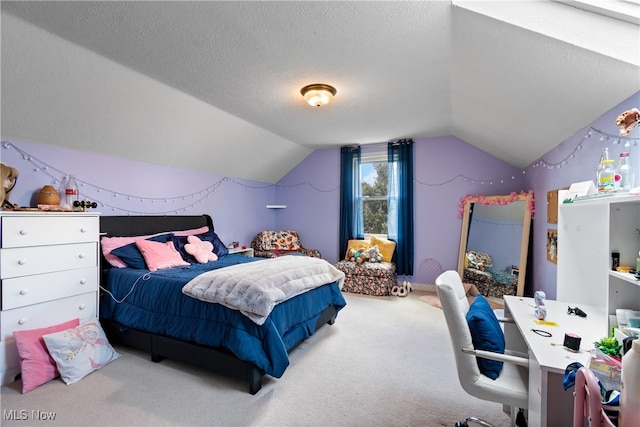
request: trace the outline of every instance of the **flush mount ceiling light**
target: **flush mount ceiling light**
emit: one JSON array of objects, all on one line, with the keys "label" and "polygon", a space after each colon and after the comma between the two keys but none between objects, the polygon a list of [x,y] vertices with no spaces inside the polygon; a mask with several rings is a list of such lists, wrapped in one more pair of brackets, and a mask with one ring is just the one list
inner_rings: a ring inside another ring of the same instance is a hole
[{"label": "flush mount ceiling light", "polygon": [[329,85],[325,84],[312,84],[306,86],[301,89],[301,93],[308,104],[312,106],[318,107],[326,105],[330,102],[332,98],[337,92],[335,88]]}]

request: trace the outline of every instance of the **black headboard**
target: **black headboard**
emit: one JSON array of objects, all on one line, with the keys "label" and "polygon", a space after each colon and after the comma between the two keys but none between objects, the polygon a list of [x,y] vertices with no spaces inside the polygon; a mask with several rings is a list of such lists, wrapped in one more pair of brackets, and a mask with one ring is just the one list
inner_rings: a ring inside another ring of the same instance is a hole
[{"label": "black headboard", "polygon": [[124,237],[129,236],[148,235],[168,231],[174,231],[198,228],[204,226],[208,226],[210,230],[214,229],[212,218],[208,215],[195,215],[191,216],[183,215],[151,215],[147,216],[100,216],[100,231],[102,235],[111,236],[120,236]]},{"label": "black headboard", "polygon": [[[122,237],[148,235],[164,232],[194,229],[206,226],[211,230],[214,229],[212,218],[208,215],[195,215],[191,216],[183,215],[148,215],[144,216],[100,216],[100,235],[109,237],[118,236]],[[109,268],[110,264],[105,260],[101,250],[100,252],[100,261],[101,271],[105,268]]]}]

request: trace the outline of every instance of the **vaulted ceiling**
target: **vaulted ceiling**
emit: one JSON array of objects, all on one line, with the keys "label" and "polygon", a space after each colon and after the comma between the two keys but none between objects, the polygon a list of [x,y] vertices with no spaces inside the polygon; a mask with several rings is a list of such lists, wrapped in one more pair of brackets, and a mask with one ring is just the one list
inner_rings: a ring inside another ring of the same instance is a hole
[{"label": "vaulted ceiling", "polygon": [[[453,135],[517,167],[523,168],[640,89],[640,33],[638,25],[600,16],[559,3],[552,2],[418,1],[349,2],[317,1],[291,2],[252,1],[94,2],[2,1],[2,12],[12,16],[190,96],[241,120],[223,147],[242,156],[244,169],[235,175],[274,183],[314,149],[353,144],[377,143],[399,138]],[[332,104],[318,109],[306,105],[299,92],[302,86],[320,81],[338,88]],[[253,147],[273,139],[281,143],[271,145],[279,162],[264,170],[256,167],[266,157]],[[155,153],[158,162],[183,167],[174,151]],[[2,57],[3,99],[5,95],[5,77],[12,64]],[[2,103],[2,116],[12,125],[11,106]],[[20,137],[19,131],[3,125],[3,136]],[[90,137],[83,148],[104,153],[105,147],[91,147]],[[210,121],[210,127],[225,128],[227,121]],[[187,152],[192,141],[187,137],[179,142]],[[2,29],[3,40],[10,35]]]}]

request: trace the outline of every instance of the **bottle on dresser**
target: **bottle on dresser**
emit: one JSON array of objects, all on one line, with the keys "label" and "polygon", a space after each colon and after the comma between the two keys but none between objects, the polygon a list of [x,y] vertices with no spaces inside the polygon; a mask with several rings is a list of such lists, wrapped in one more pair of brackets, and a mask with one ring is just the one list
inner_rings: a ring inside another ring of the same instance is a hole
[{"label": "bottle on dresser", "polygon": [[78,200],[79,194],[77,183],[75,179],[74,175],[70,175],[66,181],[65,196],[64,206],[66,210],[67,209],[74,210],[74,202]]}]

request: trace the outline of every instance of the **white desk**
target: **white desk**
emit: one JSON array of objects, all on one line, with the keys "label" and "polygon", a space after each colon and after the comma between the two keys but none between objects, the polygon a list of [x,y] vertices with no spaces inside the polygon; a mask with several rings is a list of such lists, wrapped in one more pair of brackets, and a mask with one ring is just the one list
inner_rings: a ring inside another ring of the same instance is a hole
[{"label": "white desk", "polygon": [[[559,326],[549,326],[536,323],[534,299],[511,296],[505,296],[505,317],[513,318],[515,323],[505,323],[505,332],[506,348],[528,353],[530,361],[529,372],[529,392],[528,425],[533,426],[572,426],[573,396],[573,388],[565,391],[562,384],[565,369],[570,363],[579,362],[587,367],[593,343],[607,335],[608,321],[604,308],[582,305],[577,306],[588,314],[586,318],[567,314],[567,306],[575,307],[575,305],[562,302],[546,300],[547,314],[546,321],[556,322]],[[578,334],[581,338],[580,352],[574,352],[563,347],[565,333]],[[544,337],[534,333],[533,329],[551,332],[552,337]]]}]

